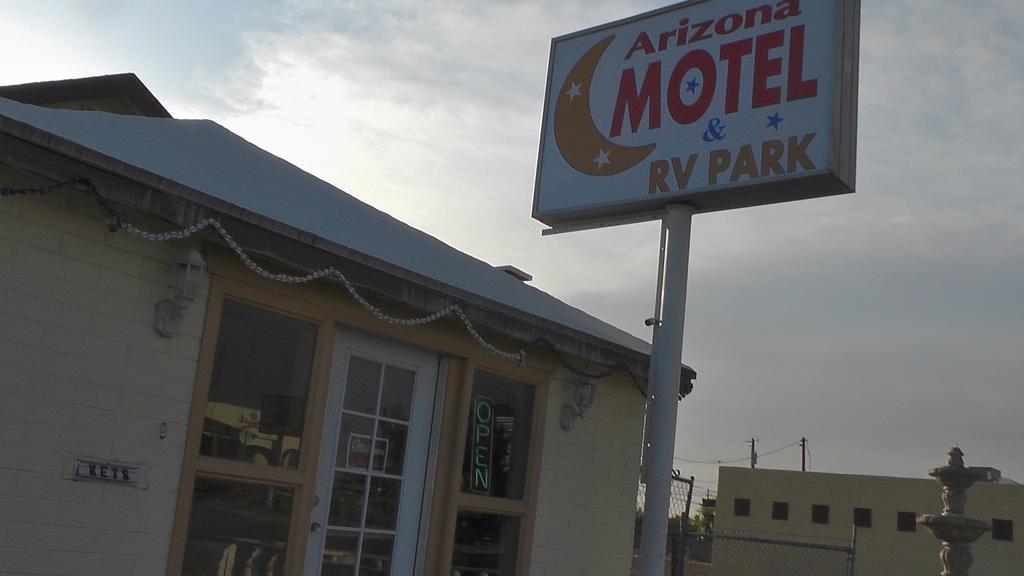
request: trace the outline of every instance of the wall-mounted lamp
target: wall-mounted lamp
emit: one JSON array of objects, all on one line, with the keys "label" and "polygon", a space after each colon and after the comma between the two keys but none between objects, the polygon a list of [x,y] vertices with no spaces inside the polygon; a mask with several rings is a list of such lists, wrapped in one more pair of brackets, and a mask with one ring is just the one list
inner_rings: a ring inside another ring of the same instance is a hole
[{"label": "wall-mounted lamp", "polygon": [[584,415],[595,404],[597,393],[597,384],[596,380],[586,379],[577,382],[573,384],[573,404],[566,403],[562,406],[560,416],[560,426],[564,431],[568,431],[574,428],[576,420]]},{"label": "wall-mounted lamp", "polygon": [[201,289],[206,267],[206,263],[199,251],[194,247],[178,256],[175,262],[174,281],[175,297],[158,302],[156,306],[155,330],[162,336],[169,337],[178,333],[178,322],[185,311],[198,296]]}]

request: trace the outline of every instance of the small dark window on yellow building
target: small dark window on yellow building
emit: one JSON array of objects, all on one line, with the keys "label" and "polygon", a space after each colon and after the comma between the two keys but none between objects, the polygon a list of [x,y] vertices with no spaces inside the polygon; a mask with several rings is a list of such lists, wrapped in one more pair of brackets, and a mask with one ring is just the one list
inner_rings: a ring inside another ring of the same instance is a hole
[{"label": "small dark window on yellow building", "polygon": [[854,508],[853,514],[854,524],[856,527],[870,528],[872,524],[872,510],[869,508]]},{"label": "small dark window on yellow building", "polygon": [[778,501],[772,503],[772,520],[779,520],[783,521],[788,520],[789,506],[788,502],[776,502]]},{"label": "small dark window on yellow building", "polygon": [[734,501],[734,516],[750,517],[751,503],[750,499],[744,498],[736,498]]},{"label": "small dark window on yellow building", "polygon": [[992,519],[992,540],[1013,541],[1013,521],[1004,519]]},{"label": "small dark window on yellow building", "polygon": [[828,505],[814,504],[816,505],[812,505],[811,517],[812,523],[819,524],[829,524],[830,509]]},{"label": "small dark window on yellow building", "polygon": [[912,512],[897,512],[897,530],[901,532],[916,532],[916,513]]}]

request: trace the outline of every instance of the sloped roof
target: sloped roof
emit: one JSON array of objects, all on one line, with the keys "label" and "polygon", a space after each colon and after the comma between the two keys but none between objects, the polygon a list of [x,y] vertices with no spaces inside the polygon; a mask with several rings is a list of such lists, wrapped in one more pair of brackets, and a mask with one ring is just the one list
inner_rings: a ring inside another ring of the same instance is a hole
[{"label": "sloped roof", "polygon": [[388,215],[249,142],[213,121],[136,117],[97,112],[73,111],[42,108],[0,98],[0,121],[5,118],[55,136],[192,189],[210,197],[312,235],[311,244],[325,246],[334,244],[441,283],[643,354],[649,354],[650,344],[563,302]]},{"label": "sloped roof", "polygon": [[96,110],[124,114],[168,118],[173,117],[133,72],[109,75],[61,80],[38,82],[0,87],[0,97],[24,103],[54,108],[85,110]]}]

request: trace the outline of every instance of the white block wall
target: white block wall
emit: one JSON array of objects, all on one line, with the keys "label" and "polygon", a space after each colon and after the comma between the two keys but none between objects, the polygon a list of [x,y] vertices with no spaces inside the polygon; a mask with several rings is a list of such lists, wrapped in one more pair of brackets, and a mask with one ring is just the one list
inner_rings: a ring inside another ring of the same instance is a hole
[{"label": "white block wall", "polygon": [[[166,565],[206,298],[205,293],[185,314],[178,337],[159,337],[152,328],[155,303],[171,296],[172,263],[184,245],[161,245],[108,232],[94,203],[84,195],[70,191],[41,197],[0,198],[0,574],[93,575],[163,575]],[[76,456],[141,464],[147,477],[145,487],[69,480],[70,466]],[[162,422],[167,424],[166,439],[158,438]]]},{"label": "white block wall", "polygon": [[559,423],[561,406],[572,399],[571,377],[566,374],[553,381],[550,387],[538,505],[531,563],[531,576],[621,576],[630,574],[640,458],[642,446],[644,399],[631,383],[600,381],[595,406],[568,432],[561,430]]}]

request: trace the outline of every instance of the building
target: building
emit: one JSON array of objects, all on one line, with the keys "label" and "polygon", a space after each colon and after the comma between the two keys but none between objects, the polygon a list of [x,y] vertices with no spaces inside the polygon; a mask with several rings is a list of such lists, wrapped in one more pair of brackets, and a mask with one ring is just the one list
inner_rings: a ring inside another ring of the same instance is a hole
[{"label": "building", "polygon": [[[716,575],[742,576],[756,573],[759,562],[787,555],[814,554],[813,549],[779,545],[768,552],[766,544],[728,538],[732,536],[817,545],[851,546],[856,525],[855,572],[857,576],[931,576],[943,570],[938,555],[940,544],[926,529],[914,523],[917,516],[942,512],[941,489],[936,480],[726,467],[719,469],[719,490],[712,561]],[[967,516],[992,522],[994,530],[973,545],[974,564],[972,575],[1014,575],[1024,571],[1024,544],[1019,533],[1024,517],[1024,486],[1005,482],[979,482],[968,491]],[[827,560],[835,567],[845,562],[845,556],[825,553],[817,556],[832,556]],[[997,470],[989,478],[999,478]],[[823,570],[814,574],[829,574]]]},{"label": "building", "polygon": [[[0,88],[0,552],[0,572],[17,574],[250,575],[304,574],[619,575],[629,571],[643,423],[649,345],[532,287],[517,276],[478,261],[371,207],[209,121],[174,120],[133,74]],[[579,419],[580,401],[597,384],[592,407]],[[685,384],[696,375],[683,366]]]}]

